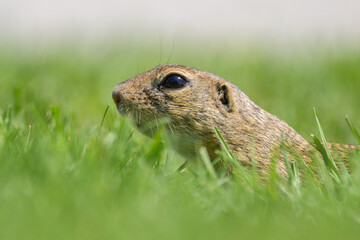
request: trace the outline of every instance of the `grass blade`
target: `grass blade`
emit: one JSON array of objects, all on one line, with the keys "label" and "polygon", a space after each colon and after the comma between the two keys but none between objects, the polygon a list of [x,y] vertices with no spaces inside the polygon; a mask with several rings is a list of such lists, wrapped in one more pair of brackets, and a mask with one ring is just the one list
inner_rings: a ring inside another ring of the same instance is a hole
[{"label": "grass blade", "polygon": [[303,165],[312,178],[312,179],[316,179],[316,177],[314,173],[310,168],[308,165],[299,153],[296,151],[295,153],[298,160],[300,160]]},{"label": "grass blade", "polygon": [[12,111],[13,109],[11,105],[10,104],[7,108],[6,113],[4,119],[6,126],[7,130],[9,130],[11,126],[12,118]]},{"label": "grass blade", "polygon": [[220,133],[216,126],[214,126],[215,133],[219,140],[221,144],[231,163],[236,169],[240,171],[240,173],[244,176],[245,180],[249,185],[251,182],[244,168],[238,161],[231,151],[227,144]]},{"label": "grass blade", "polygon": [[190,161],[186,161],[179,167],[178,168],[176,171],[178,172],[182,172],[186,170],[190,164]]},{"label": "grass blade", "polygon": [[295,186],[299,186],[297,185],[301,182],[300,179],[299,170],[298,163],[295,161],[291,166],[292,171],[294,176],[294,179],[293,183]]},{"label": "grass blade", "polygon": [[319,150],[323,157],[325,163],[336,175],[338,179],[340,179],[340,175],[334,160],[328,147],[328,145],[323,131],[319,120],[317,116],[315,108],[314,109],[314,113],[315,117],[318,127],[320,134],[321,139],[323,143],[322,145],[318,138],[314,135],[311,135],[316,145],[316,148]]},{"label": "grass blade", "polygon": [[281,146],[283,153],[284,160],[286,169],[288,173],[289,178],[289,182],[293,182],[294,180],[294,175],[292,169],[291,164],[288,157],[288,153],[285,148],[284,142],[282,140]]},{"label": "grass blade", "polygon": [[199,151],[200,155],[201,158],[209,174],[212,179],[217,179],[217,176],[212,164],[211,163],[209,156],[205,147],[201,147]]},{"label": "grass blade", "polygon": [[101,132],[102,126],[103,126],[106,115],[109,109],[109,105],[108,105],[104,113],[101,123],[99,129],[97,138],[98,137],[99,137]]},{"label": "grass blade", "polygon": [[29,125],[28,128],[28,134],[26,139],[24,151],[26,152],[28,150],[29,146],[31,133],[32,127],[32,125]]},{"label": "grass blade", "polygon": [[359,133],[351,121],[348,117],[347,115],[345,118],[345,119],[351,130],[359,145],[360,145],[360,135]]}]

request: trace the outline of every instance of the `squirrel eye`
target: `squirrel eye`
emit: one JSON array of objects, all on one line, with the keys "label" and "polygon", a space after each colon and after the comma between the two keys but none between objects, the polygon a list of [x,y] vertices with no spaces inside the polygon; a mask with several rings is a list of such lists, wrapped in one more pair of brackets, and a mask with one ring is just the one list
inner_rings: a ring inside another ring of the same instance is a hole
[{"label": "squirrel eye", "polygon": [[160,87],[164,88],[175,89],[184,87],[187,83],[187,81],[182,77],[178,75],[169,75],[160,83]]}]

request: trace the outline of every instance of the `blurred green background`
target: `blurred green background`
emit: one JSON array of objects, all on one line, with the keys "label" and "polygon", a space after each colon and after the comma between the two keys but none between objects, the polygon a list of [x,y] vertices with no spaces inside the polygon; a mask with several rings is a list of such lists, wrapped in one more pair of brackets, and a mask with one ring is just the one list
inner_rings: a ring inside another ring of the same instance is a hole
[{"label": "blurred green background", "polygon": [[[285,51],[255,44],[246,48],[224,44],[162,44],[155,42],[143,44],[137,41],[121,40],[107,44],[95,44],[91,46],[65,45],[43,49],[15,47],[2,47],[0,55],[0,239],[242,239],[357,239],[360,233],[360,174],[355,171],[351,182],[329,189],[311,183],[300,188],[300,193],[279,181],[265,186],[260,184],[251,188],[239,180],[220,175],[218,180],[210,179],[201,162],[195,161],[191,167],[179,173],[175,170],[186,160],[175,154],[161,132],[151,140],[137,132],[129,119],[118,115],[111,98],[112,89],[118,83],[161,64],[172,63],[186,65],[211,72],[235,83],[258,105],[286,121],[308,140],[311,133],[319,134],[312,110],[315,106],[328,141],[355,144],[355,140],[344,119],[347,114],[356,126],[360,126],[360,47],[329,48],[316,45]],[[108,104],[109,110],[100,129],[102,119]]]}]

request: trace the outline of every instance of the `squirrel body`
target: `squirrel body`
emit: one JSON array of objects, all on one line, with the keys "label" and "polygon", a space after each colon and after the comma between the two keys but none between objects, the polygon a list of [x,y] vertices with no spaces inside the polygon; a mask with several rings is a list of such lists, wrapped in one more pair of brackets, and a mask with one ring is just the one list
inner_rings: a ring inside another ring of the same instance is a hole
[{"label": "squirrel body", "polygon": [[[114,89],[112,95],[119,113],[127,113],[134,118],[139,129],[147,135],[152,135],[154,125],[163,125],[175,138],[174,144],[176,149],[181,155],[193,157],[201,146],[205,146],[211,159],[216,159],[216,151],[221,147],[213,127],[216,126],[230,149],[236,157],[244,166],[252,165],[252,159],[256,160],[259,171],[263,173],[269,173],[272,157],[278,157],[277,171],[282,175],[286,175],[286,169],[281,150],[281,145],[301,156],[305,162],[310,163],[316,150],[313,146],[284,121],[269,113],[258,106],[241,90],[234,84],[222,78],[211,73],[180,65],[161,65],[118,84]],[[345,145],[344,150],[357,148],[357,146]],[[153,126],[149,128],[147,124],[151,122]],[[166,118],[165,122],[159,121]],[[291,157],[291,161],[295,160]]]}]

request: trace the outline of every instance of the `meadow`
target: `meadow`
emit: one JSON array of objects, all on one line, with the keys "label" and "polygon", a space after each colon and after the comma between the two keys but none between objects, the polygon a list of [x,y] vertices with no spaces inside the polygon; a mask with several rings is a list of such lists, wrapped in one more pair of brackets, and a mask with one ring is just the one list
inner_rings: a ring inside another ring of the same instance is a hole
[{"label": "meadow", "polygon": [[283,180],[276,177],[266,184],[257,183],[255,175],[249,172],[250,182],[235,171],[233,175],[214,174],[203,159],[192,160],[189,165],[183,165],[186,160],[173,151],[164,133],[158,132],[152,140],[140,134],[129,119],[117,113],[111,98],[112,89],[118,83],[160,64],[171,63],[187,65],[216,74],[235,83],[258,105],[284,120],[311,142],[310,134],[320,135],[313,111],[314,106],[328,142],[358,144],[354,135],[345,121],[347,115],[360,130],[360,48],[350,47],[335,49],[317,46],[284,52],[269,48],[234,49],[219,46],[185,45],[161,49],[157,44],[141,44],[125,41],[117,44],[97,45],[92,48],[65,46],[39,50],[28,48],[2,47],[0,51],[0,239],[305,239],[357,239],[360,234],[360,168],[355,167],[360,157],[355,155],[350,159],[354,164],[352,175],[343,174],[340,179],[334,178],[330,170],[323,170],[322,182],[311,180],[304,182]]}]

